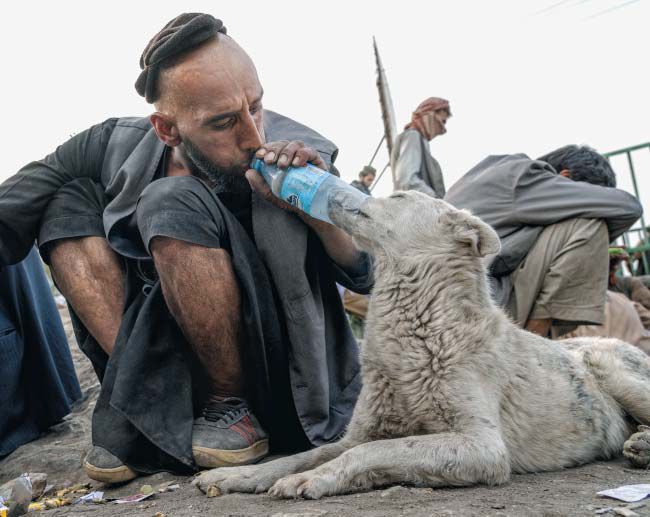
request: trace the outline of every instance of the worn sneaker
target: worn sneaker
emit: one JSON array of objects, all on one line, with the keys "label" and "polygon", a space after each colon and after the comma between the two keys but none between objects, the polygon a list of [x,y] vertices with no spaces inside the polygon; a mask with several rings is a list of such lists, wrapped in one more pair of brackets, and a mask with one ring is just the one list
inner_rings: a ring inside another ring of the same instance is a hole
[{"label": "worn sneaker", "polygon": [[83,463],[83,467],[88,477],[94,480],[110,484],[121,483],[132,480],[139,475],[123,463],[115,456],[103,448],[94,445],[87,455]]},{"label": "worn sneaker", "polygon": [[232,397],[219,401],[212,401],[207,403],[203,410],[202,416],[194,421],[192,443],[192,448],[195,461],[198,466],[207,468],[244,465],[257,462],[268,454],[268,437],[255,417],[251,412],[246,401],[239,398]]}]

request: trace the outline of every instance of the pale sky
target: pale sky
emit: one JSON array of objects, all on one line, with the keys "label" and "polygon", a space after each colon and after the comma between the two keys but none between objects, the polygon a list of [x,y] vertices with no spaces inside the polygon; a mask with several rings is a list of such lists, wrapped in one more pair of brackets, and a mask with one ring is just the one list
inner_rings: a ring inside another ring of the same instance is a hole
[{"label": "pale sky", "polygon": [[[448,123],[448,134],[433,141],[430,148],[443,167],[447,187],[488,154],[524,152],[534,157],[567,143],[586,143],[603,152],[650,141],[650,74],[648,70],[650,0],[616,0],[370,1],[187,1],[37,2],[25,0],[5,5],[0,40],[3,70],[1,83],[3,160],[0,180],[4,180],[29,161],[43,157],[71,135],[112,116],[147,116],[152,110],[134,90],[139,56],[146,43],[165,23],[183,10],[207,12],[223,20],[229,32],[254,59],[265,91],[264,106],[308,124],[338,144],[340,152],[337,164],[344,178],[351,181],[370,158],[382,134],[371,36],[376,35],[391,89],[399,128],[406,123],[417,104],[428,95],[449,98],[454,116]],[[650,210],[650,151],[635,156],[645,208]],[[623,160],[615,160],[621,188],[631,189]],[[375,191],[381,195],[391,192],[388,174]],[[381,169],[388,159],[383,149],[374,165]]]}]

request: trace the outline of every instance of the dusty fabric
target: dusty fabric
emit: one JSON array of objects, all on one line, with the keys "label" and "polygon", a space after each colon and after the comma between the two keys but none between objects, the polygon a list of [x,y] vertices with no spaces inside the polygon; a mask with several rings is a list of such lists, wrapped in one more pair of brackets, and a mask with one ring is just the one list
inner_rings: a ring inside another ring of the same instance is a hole
[{"label": "dusty fabric", "polygon": [[446,192],[442,170],[440,164],[431,154],[428,141],[415,129],[408,129],[399,135],[395,141],[391,158],[391,163],[394,170],[394,190],[415,190],[436,198],[443,198]]},{"label": "dusty fabric", "polygon": [[594,219],[571,219],[545,227],[522,263],[511,275],[513,287],[509,310],[518,325],[522,328],[529,319],[552,319],[558,322],[568,322],[578,324],[598,324],[603,322],[608,276],[608,235],[605,223]]},{"label": "dusty fabric", "polygon": [[37,438],[49,427],[59,422],[70,412],[72,404],[82,396],[73,365],[65,333],[45,274],[36,250],[32,250],[26,258],[18,264],[0,269],[0,458],[9,454],[21,445]]},{"label": "dusty fabric", "polygon": [[532,247],[545,227],[572,218],[603,219],[607,226],[611,242],[632,226],[642,213],[642,207],[636,198],[623,190],[598,186],[583,182],[577,182],[561,176],[547,163],[531,159],[523,154],[487,157],[455,183],[444,199],[458,208],[468,209],[496,230],[501,240],[501,250],[490,265],[494,300],[504,307],[508,305],[511,288],[510,274],[516,269]]},{"label": "dusty fabric", "polygon": [[610,289],[616,292],[620,292],[626,296],[631,300],[641,305],[647,309],[650,309],[650,289],[648,289],[641,279],[637,277],[628,276],[628,277],[617,278],[615,285],[609,287]]},{"label": "dusty fabric", "polygon": [[226,34],[226,29],[221,21],[208,14],[196,13],[183,13],[166,24],[161,31],[152,38],[141,55],[140,62],[141,72],[135,84],[137,92],[150,103],[155,101],[157,97],[157,82],[161,64],[166,60],[179,55],[195,47],[219,33]]},{"label": "dusty fabric", "polygon": [[637,302],[633,302],[633,304],[645,329],[650,330],[650,310],[645,307]]},{"label": "dusty fabric", "polygon": [[650,331],[645,329],[632,302],[621,293],[607,291],[606,295],[605,314],[603,325],[582,325],[565,335],[565,337],[588,337],[592,336],[617,338],[639,347],[643,351],[650,355]]}]

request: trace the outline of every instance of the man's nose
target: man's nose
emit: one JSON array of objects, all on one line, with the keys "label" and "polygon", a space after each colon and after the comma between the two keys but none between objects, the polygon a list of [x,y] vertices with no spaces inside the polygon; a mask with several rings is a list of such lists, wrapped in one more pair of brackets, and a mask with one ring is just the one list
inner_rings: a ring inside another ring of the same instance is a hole
[{"label": "man's nose", "polygon": [[264,142],[260,131],[257,126],[253,117],[248,113],[242,120],[239,145],[241,149],[249,151],[254,151],[263,145]]}]

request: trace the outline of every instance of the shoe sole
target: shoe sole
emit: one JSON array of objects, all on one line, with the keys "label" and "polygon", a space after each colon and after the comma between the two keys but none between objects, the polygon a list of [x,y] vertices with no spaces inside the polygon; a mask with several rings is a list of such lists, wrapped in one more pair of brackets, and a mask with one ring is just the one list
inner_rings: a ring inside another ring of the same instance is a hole
[{"label": "shoe sole", "polygon": [[268,440],[261,440],[246,448],[237,450],[222,450],[196,446],[192,447],[194,458],[197,465],[204,468],[225,467],[238,466],[250,464],[260,460],[268,454],[269,449]]},{"label": "shoe sole", "polygon": [[127,466],[125,465],[113,468],[101,468],[84,461],[83,467],[88,477],[94,480],[109,484],[122,483],[136,478],[138,474]]}]

